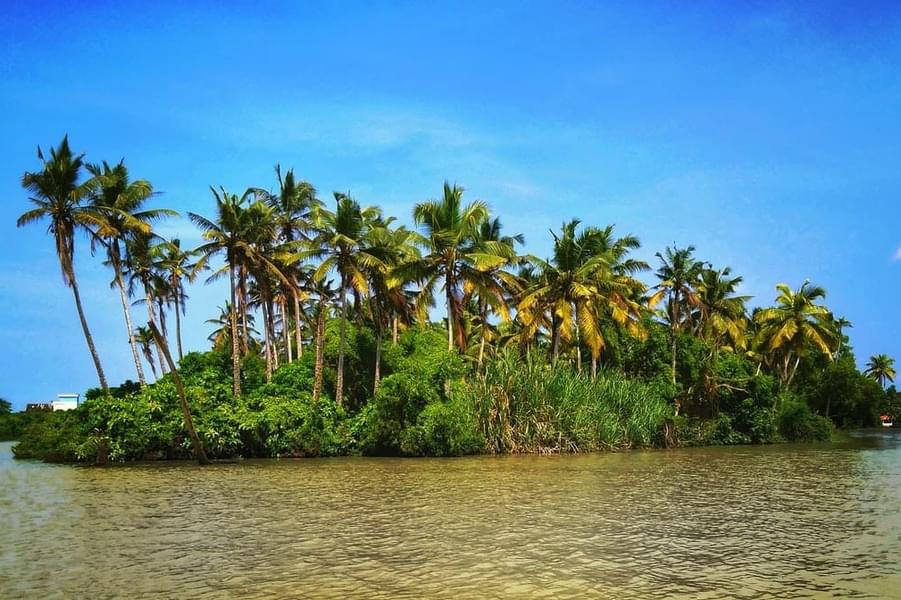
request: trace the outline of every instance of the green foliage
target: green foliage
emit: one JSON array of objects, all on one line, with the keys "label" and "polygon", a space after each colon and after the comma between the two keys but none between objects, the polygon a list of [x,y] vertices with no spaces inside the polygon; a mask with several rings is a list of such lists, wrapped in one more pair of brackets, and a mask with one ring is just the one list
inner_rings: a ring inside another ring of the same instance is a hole
[{"label": "green foliage", "polygon": [[858,371],[852,355],[846,355],[826,364],[820,372],[804,388],[799,388],[810,407],[820,414],[830,417],[839,428],[870,427],[878,425],[880,409],[884,401],[885,393],[877,382]]},{"label": "green foliage", "polygon": [[473,406],[488,452],[569,452],[649,446],[662,441],[664,423],[672,414],[672,407],[660,391],[653,386],[610,373],[601,373],[596,381],[572,371],[566,366],[553,367],[535,352],[522,358],[509,351],[486,365],[484,376],[468,379],[456,391]]},{"label": "green foliage", "polygon": [[460,397],[451,401],[436,401],[428,403],[419,415],[415,426],[406,428],[401,435],[401,450],[405,455],[426,456],[457,456],[478,453],[483,449],[483,439],[479,431],[478,422],[470,404]]},{"label": "green foliage", "polygon": [[82,439],[80,432],[76,411],[65,412],[37,411],[28,414],[35,415],[25,427],[19,441],[13,448],[13,455],[19,459],[38,459],[47,462],[73,462],[81,459],[80,446]]},{"label": "green foliage", "polygon": [[814,414],[804,402],[789,396],[782,404],[777,419],[779,433],[788,441],[810,442],[815,441],[827,441],[831,439],[833,426],[831,421],[824,417]]}]

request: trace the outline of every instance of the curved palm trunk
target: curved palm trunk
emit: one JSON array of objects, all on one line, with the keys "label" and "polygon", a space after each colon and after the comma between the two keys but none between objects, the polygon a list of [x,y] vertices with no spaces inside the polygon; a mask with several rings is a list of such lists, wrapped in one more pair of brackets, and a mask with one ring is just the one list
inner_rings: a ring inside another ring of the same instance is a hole
[{"label": "curved palm trunk", "polygon": [[271,383],[273,369],[272,350],[272,346],[270,334],[270,326],[271,320],[269,310],[269,305],[268,301],[264,299],[261,306],[262,310],[264,337],[264,349],[266,364],[266,368],[265,375],[267,383]]},{"label": "curved palm trunk", "polygon": [[231,304],[230,317],[232,349],[233,387],[233,392],[236,397],[241,397],[241,369],[239,351],[239,342],[238,321],[236,309],[236,289],[234,267],[230,266],[229,270],[230,280],[230,294]]},{"label": "curved palm trunk", "polygon": [[271,292],[267,294],[268,313],[269,317],[268,321],[269,331],[270,349],[272,356],[273,370],[277,369],[279,365],[278,350],[278,340],[275,328],[275,304],[273,300]]},{"label": "curved palm trunk", "polygon": [[346,312],[347,304],[347,300],[345,291],[346,285],[345,279],[342,275],[341,290],[341,321],[339,331],[339,348],[336,387],[336,402],[338,406],[343,406],[344,368],[344,364],[346,325],[347,316]]},{"label": "curved palm trunk", "polygon": [[317,315],[315,337],[315,353],[314,374],[313,397],[314,405],[318,403],[321,393],[323,378],[324,344],[325,314],[326,307],[324,302],[320,301]]},{"label": "curved palm trunk", "polygon": [[194,427],[192,416],[187,400],[183,383],[170,353],[165,339],[151,320],[148,324],[155,339],[157,347],[163,354],[169,365],[174,383],[178,392],[183,412],[184,423],[191,439],[195,457],[199,464],[204,465],[211,464],[204,450],[203,445]]},{"label": "curved palm trunk", "polygon": [[139,381],[143,386],[147,383],[134,333],[134,328],[130,312],[129,304],[120,268],[115,264],[116,274],[116,283],[120,293],[120,299],[125,317],[125,321],[128,333],[129,343],[135,364],[137,374]]},{"label": "curved palm trunk", "polygon": [[88,326],[82,305],[78,285],[73,271],[69,273],[69,280],[75,301],[77,310],[85,339],[92,357],[101,387],[104,392],[108,392],[108,386],[98,353]]}]

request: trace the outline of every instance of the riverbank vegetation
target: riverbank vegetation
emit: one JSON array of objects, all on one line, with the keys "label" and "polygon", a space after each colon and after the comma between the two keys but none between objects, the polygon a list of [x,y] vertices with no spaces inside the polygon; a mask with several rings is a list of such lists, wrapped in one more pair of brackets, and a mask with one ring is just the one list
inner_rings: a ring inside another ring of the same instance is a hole
[{"label": "riverbank vegetation", "polygon": [[[125,164],[88,163],[63,140],[22,183],[34,207],[19,218],[19,226],[44,221],[53,239],[65,285],[70,288],[99,384],[76,411],[44,414],[17,432],[16,456],[63,461],[139,460],[195,457],[201,447],[188,436],[192,423],[202,448],[211,458],[338,455],[345,454],[439,456],[477,453],[572,452],[680,445],[727,444],[829,439],[833,427],[876,426],[881,414],[898,414],[892,358],[873,356],[864,372],[859,371],[845,331],[851,324],[827,309],[825,289],[811,283],[776,285],[775,302],[756,303],[740,292],[742,277],[698,258],[693,246],[665,248],[651,265],[637,258],[639,238],[572,219],[551,233],[552,251],[545,259],[528,253],[522,235],[507,233],[485,202],[464,200],[464,189],[446,183],[439,197],[413,206],[411,228],[341,192],[325,204],[312,185],[277,167],[274,188],[250,187],[241,194],[211,187],[211,211],[186,215],[202,232],[204,243],[194,250],[156,235],[154,225],[176,213],[146,206],[155,193],[148,180],[132,180]],[[110,269],[137,381],[110,388],[81,303],[73,257],[80,233]],[[180,323],[187,308],[186,283],[226,278],[229,296],[211,319],[210,350],[184,353]],[[147,315],[137,320],[132,313],[138,305]]]}]

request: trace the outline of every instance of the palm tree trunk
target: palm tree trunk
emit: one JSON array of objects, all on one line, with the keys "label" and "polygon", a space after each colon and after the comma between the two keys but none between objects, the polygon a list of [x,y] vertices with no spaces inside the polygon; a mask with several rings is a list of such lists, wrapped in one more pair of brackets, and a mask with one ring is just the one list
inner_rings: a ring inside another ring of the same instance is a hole
[{"label": "palm tree trunk", "polygon": [[120,298],[125,318],[125,322],[128,330],[129,342],[134,360],[139,381],[142,385],[146,385],[146,379],[142,365],[134,333],[134,328],[130,313],[129,303],[127,297],[124,282],[122,276],[120,267],[114,264],[114,269],[116,269],[116,283],[120,293]]},{"label": "palm tree trunk", "polygon": [[341,290],[341,321],[339,331],[339,348],[336,387],[336,402],[338,406],[343,406],[344,365],[346,325],[346,310],[347,300],[345,291],[346,287],[345,279],[342,275]]},{"label": "palm tree trunk", "polygon": [[105,375],[84,313],[77,283],[73,269],[69,274],[69,281],[75,301],[77,310],[85,339],[92,357],[101,387],[104,392],[108,392],[108,387]]},{"label": "palm tree trunk", "polygon": [[294,305],[295,323],[295,331],[297,355],[299,361],[303,356],[302,331],[301,308],[299,296],[296,291],[292,291]]},{"label": "palm tree trunk", "polygon": [[380,366],[381,358],[382,336],[382,328],[380,322],[376,327],[376,342],[375,357],[374,374],[373,397],[377,394],[380,382]]},{"label": "palm tree trunk", "polygon": [[279,305],[280,309],[282,325],[282,330],[283,338],[286,349],[286,354],[287,362],[289,363],[293,362],[293,353],[289,326],[290,320],[288,312],[286,297],[283,294]]},{"label": "palm tree trunk", "polygon": [[317,315],[315,337],[314,385],[313,386],[313,401],[315,406],[318,402],[321,393],[323,378],[325,314],[326,306],[325,302],[320,299]]},{"label": "palm tree trunk", "polygon": [[238,292],[239,300],[238,310],[240,311],[243,349],[244,354],[249,353],[249,338],[247,318],[247,298],[246,275],[243,265],[239,270]]},{"label": "palm tree trunk", "polygon": [[397,345],[398,339],[398,318],[396,314],[393,318],[392,329],[392,343]]},{"label": "palm tree trunk", "polygon": [[597,377],[597,372],[598,360],[596,356],[592,356],[591,361],[591,377],[592,381],[595,381]]},{"label": "palm tree trunk", "polygon": [[453,333],[454,305],[452,287],[453,283],[451,274],[448,271],[445,284],[446,293],[447,311],[448,350],[448,352],[454,351]]},{"label": "palm tree trunk", "polygon": [[179,287],[175,287],[174,303],[176,323],[176,337],[179,362],[183,359],[183,351],[182,342],[180,312],[181,310],[179,296]]},{"label": "palm tree trunk", "polygon": [[155,339],[157,347],[161,350],[169,365],[172,375],[180,400],[183,412],[184,422],[192,442],[195,457],[199,464],[204,465],[211,464],[204,450],[203,445],[194,427],[192,416],[187,400],[183,383],[172,358],[165,339],[151,320],[148,324]]},{"label": "palm tree trunk", "polygon": [[559,355],[560,329],[559,317],[556,314],[556,312],[552,311],[551,320],[551,350],[553,362],[556,363]]},{"label": "palm tree trunk", "polygon": [[233,389],[235,397],[241,397],[241,368],[239,352],[239,344],[238,319],[237,315],[235,273],[234,267],[230,265],[229,269],[230,281],[231,310],[230,313],[232,348]]},{"label": "palm tree trunk", "polygon": [[480,368],[482,366],[486,341],[487,313],[487,309],[484,302],[480,299],[479,305],[480,305],[481,332],[481,337],[478,358],[478,364]]},{"label": "palm tree trunk", "polygon": [[[147,306],[148,316],[149,322],[156,324],[156,318],[153,306],[153,299],[148,286],[145,284],[145,302]],[[160,367],[160,371],[161,375],[165,375],[166,371],[163,354],[159,344],[155,344],[157,352],[157,357]]]},{"label": "palm tree trunk", "polygon": [[278,339],[276,335],[275,324],[275,304],[270,291],[270,293],[267,293],[267,299],[269,319],[268,322],[270,331],[269,335],[273,365],[273,370],[278,369],[279,363],[277,343]]},{"label": "palm tree trunk", "polygon": [[265,375],[267,383],[271,383],[273,368],[272,353],[270,331],[270,324],[271,320],[269,310],[269,305],[268,300],[264,299],[261,306],[263,320],[264,342],[264,349],[266,365]]}]

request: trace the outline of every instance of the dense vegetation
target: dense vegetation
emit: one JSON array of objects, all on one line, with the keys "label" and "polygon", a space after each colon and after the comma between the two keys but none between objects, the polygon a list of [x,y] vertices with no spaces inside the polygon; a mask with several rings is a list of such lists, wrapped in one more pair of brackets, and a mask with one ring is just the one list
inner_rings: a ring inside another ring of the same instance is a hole
[{"label": "dense vegetation", "polygon": [[[694,444],[726,444],[828,439],[833,427],[875,426],[881,414],[898,415],[898,393],[884,387],[896,377],[891,357],[873,356],[861,374],[844,331],[851,325],[824,306],[825,289],[805,281],[798,289],[779,283],[774,305],[749,310],[750,298],[739,294],[742,278],[696,258],[694,247],[670,248],[659,254],[651,285],[639,278],[651,266],[633,257],[640,240],[571,220],[553,233],[553,252],[546,260],[522,252],[523,236],[507,234],[483,202],[464,203],[462,188],[445,184],[442,197],[413,207],[414,231],[338,192],[331,211],[318,198],[314,187],[277,167],[277,191],[252,186],[240,195],[212,188],[215,216],[187,215],[203,232],[204,243],[195,250],[156,236],[152,224],[175,213],[145,207],[154,190],[147,180],[131,180],[124,164],[85,164],[64,139],[36,171],[22,176],[34,207],[19,218],[19,225],[47,220],[66,285],[70,287],[100,385],[76,411],[27,417],[0,414],[0,431],[20,439],[15,455],[53,460],[95,461],[195,457],[317,456],[356,453],[380,455],[456,455],[472,453],[567,452]],[[75,240],[80,231],[104,257],[120,299],[137,381],[109,387],[82,308],[73,261]],[[180,322],[187,304],[185,284],[204,274],[229,281],[229,298],[211,319],[210,352],[183,353]],[[428,314],[440,297],[446,311],[443,323],[432,323]],[[137,326],[131,312],[136,303],[148,314]]]}]

